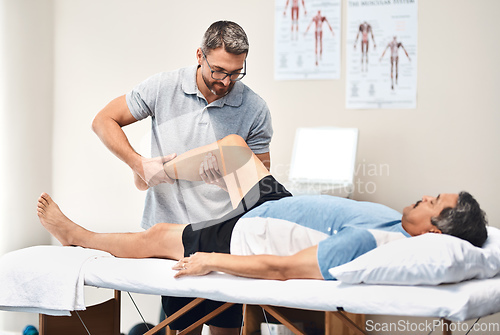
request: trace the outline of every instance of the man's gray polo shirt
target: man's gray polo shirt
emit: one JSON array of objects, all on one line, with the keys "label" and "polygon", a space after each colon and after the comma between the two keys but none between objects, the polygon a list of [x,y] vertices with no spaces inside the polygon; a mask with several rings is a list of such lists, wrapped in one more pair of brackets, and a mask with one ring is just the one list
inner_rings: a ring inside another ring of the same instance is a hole
[{"label": "man's gray polo shirt", "polygon": [[[197,65],[173,71],[159,73],[145,80],[126,95],[127,104],[133,116],[139,121],[151,115],[152,120],[151,153],[152,157],[174,153],[180,154],[194,148],[209,144],[231,134],[238,134],[244,139],[256,155],[268,152],[271,138],[273,133],[270,112],[264,100],[241,82],[236,82],[231,92],[227,95],[207,105],[207,101],[199,90],[196,83],[196,75]],[[160,184],[147,191],[142,227],[146,229],[159,222],[184,223],[195,223],[220,217],[232,209],[227,193],[215,186],[197,182],[178,181],[173,184]]]}]

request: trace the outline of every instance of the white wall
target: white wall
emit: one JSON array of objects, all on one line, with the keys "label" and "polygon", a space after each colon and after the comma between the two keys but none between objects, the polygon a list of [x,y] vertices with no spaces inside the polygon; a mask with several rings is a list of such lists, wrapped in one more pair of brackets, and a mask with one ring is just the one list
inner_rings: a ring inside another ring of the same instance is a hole
[{"label": "white wall", "polygon": [[[488,213],[493,226],[500,220],[500,209],[494,205],[494,193],[498,184],[495,174],[500,165],[500,159],[496,153],[499,136],[497,130],[500,118],[494,103],[500,79],[497,61],[500,51],[494,40],[498,24],[493,14],[500,4],[495,0],[469,1],[421,1],[419,7],[418,108],[409,110],[346,110],[344,106],[344,77],[334,81],[273,81],[273,1],[201,1],[179,2],[125,0],[87,1],[55,1],[55,67],[54,194],[72,211],[91,225],[123,228],[124,222],[133,221],[131,226],[136,228],[142,207],[142,194],[133,189],[128,168],[109,153],[89,129],[93,116],[111,99],[128,91],[136,84],[155,72],[192,64],[202,33],[212,21],[223,18],[232,19],[242,24],[250,37],[249,72],[245,82],[266,99],[271,108],[275,132],[271,149],[274,171],[281,179],[286,178],[286,168],[290,158],[293,135],[296,127],[326,125],[359,127],[360,131],[358,162],[365,165],[360,168],[362,182],[374,181],[377,191],[371,194],[358,190],[356,198],[381,202],[398,209],[426,194],[468,190],[476,196]],[[138,146],[149,125],[143,122],[128,129],[134,145]],[[371,176],[368,172],[369,164],[389,166],[389,175]],[[94,212],[80,210],[83,199],[95,206]],[[459,12],[450,17],[447,12],[450,7]]]},{"label": "white wall", "polygon": [[[273,81],[274,0],[168,1],[158,0],[54,0],[54,109],[53,132],[38,132],[35,126],[30,131],[38,143],[53,140],[53,161],[47,160],[48,155],[35,150],[30,151],[45,168],[52,165],[53,177],[52,187],[53,196],[67,215],[87,228],[102,231],[139,230],[144,195],[133,188],[131,171],[104,147],[89,128],[94,115],[110,100],[126,92],[151,74],[194,64],[195,54],[203,33],[210,23],[219,19],[229,19],[240,23],[248,33],[251,46],[248,62],[249,73],[244,81],[267,101],[271,109],[275,133],[271,149],[273,172],[285,181],[296,127],[326,125],[360,128],[358,161],[360,165],[359,182],[363,185],[371,181],[377,187],[373,194],[361,188],[355,194],[356,199],[380,202],[399,210],[426,194],[467,190],[474,194],[488,214],[492,225],[500,227],[500,208],[494,204],[499,181],[500,159],[498,153],[500,118],[495,98],[500,87],[500,50],[495,38],[500,26],[496,16],[500,9],[500,2],[493,0],[419,0],[418,107],[412,110],[345,110],[345,29],[343,33],[342,78],[334,81]],[[149,122],[142,122],[127,128],[131,141],[138,149],[149,128]],[[145,313],[152,322],[157,320],[159,299],[146,297],[143,304],[155,306]],[[31,207],[35,196],[19,192],[18,213]],[[38,179],[38,164],[24,173],[23,189]],[[51,1],[47,0],[26,12],[48,15]],[[130,313],[121,324],[126,332],[138,317]],[[2,125],[18,127],[18,120],[2,119]],[[373,167],[388,166],[389,171],[373,174]],[[28,62],[36,62],[39,54],[31,52]],[[27,86],[32,78],[20,77]],[[342,7],[345,28],[346,6]],[[24,117],[41,117],[35,112]],[[34,32],[31,41],[40,41]],[[24,0],[20,3],[36,3]]]},{"label": "white wall", "polygon": [[[52,145],[53,59],[52,2],[47,0],[1,0],[0,5],[0,184],[0,255],[13,250],[39,244],[50,244],[50,238],[39,224],[36,214],[36,200],[42,191],[51,191],[52,181]],[[21,331],[23,326],[29,323],[38,323],[37,315],[0,312],[0,331],[9,329]]]}]

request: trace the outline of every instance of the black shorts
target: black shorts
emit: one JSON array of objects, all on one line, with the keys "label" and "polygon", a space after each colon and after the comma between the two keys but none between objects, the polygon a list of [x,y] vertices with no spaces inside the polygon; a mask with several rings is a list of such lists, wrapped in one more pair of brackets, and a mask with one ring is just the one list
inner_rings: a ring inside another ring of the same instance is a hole
[{"label": "black shorts", "polygon": [[[182,239],[184,247],[184,254],[186,257],[198,251],[207,252],[230,253],[230,242],[233,229],[237,221],[248,211],[259,206],[267,201],[278,200],[282,198],[292,196],[275,178],[269,175],[260,180],[245,197],[239,205],[237,209],[225,216],[222,222],[214,224],[212,223],[204,228],[197,229],[199,224],[189,225],[184,229]],[[221,302],[206,300],[169,325],[171,329],[179,330],[187,327],[225,303]],[[241,326],[242,322],[242,304],[237,304],[207,322],[207,324],[223,328],[237,328]],[[162,298],[162,303],[166,316],[171,315],[194,299],[190,298],[168,297],[166,296]]]}]

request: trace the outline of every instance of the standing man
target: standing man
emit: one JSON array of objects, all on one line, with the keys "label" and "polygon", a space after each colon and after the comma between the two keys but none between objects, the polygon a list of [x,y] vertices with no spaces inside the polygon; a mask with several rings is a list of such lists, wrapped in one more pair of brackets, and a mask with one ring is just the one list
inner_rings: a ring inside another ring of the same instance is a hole
[{"label": "standing man", "polygon": [[[246,74],[246,60],[249,46],[246,34],[240,26],[231,21],[219,21],[212,24],[204,34],[200,48],[196,50],[197,65],[154,75],[138,85],[130,92],[113,100],[98,113],[92,124],[93,129],[109,150],[133,169],[137,188],[147,190],[142,226],[145,230],[160,222],[195,223],[221,218],[232,209],[227,193],[220,188],[203,182],[177,181],[172,185],[174,181],[167,176],[162,165],[174,157],[176,153],[181,153],[213,142],[231,134],[237,134],[244,139],[250,148],[269,170],[270,166],[269,144],[273,133],[270,113],[265,101],[240,81]],[[152,127],[151,158],[142,157],[131,147],[122,127],[151,116]],[[237,334],[241,323],[241,306],[236,306],[210,321],[211,334]],[[180,298],[166,297],[163,304],[168,316],[186,303]],[[204,181],[213,173],[210,159],[206,159],[199,172]],[[186,324],[179,324],[173,328],[183,329]],[[217,306],[207,306],[207,311]]]}]

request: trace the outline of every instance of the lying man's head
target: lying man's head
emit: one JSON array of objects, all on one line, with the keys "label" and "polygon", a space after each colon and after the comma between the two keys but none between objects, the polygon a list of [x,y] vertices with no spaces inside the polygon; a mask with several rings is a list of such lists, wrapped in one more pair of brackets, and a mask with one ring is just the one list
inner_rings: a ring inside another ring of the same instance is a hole
[{"label": "lying man's head", "polygon": [[481,209],[477,201],[467,192],[462,192],[459,194],[441,194],[436,197],[426,196],[416,203],[407,207],[403,211],[402,223],[404,228],[410,235],[415,236],[428,232],[449,234],[468,241],[476,246],[482,246],[487,237],[487,232],[486,228],[487,222],[485,214]]}]

